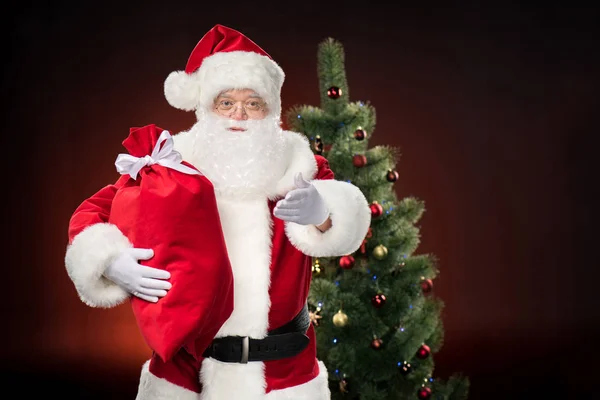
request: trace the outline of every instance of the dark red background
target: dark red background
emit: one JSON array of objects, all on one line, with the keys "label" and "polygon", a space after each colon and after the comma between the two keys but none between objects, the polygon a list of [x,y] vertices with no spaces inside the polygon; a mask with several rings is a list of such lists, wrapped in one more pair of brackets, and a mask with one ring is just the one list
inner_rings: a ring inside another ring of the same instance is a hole
[{"label": "dark red background", "polygon": [[598,337],[597,250],[595,225],[597,153],[591,138],[597,134],[598,81],[597,43],[592,42],[598,14],[596,9],[552,6],[465,6],[448,8],[330,5],[326,2],[280,5],[261,2],[190,2],[185,3],[118,5],[95,1],[87,5],[31,6],[10,10],[4,55],[4,162],[4,197],[8,200],[3,285],[3,336],[0,376],[24,394],[54,393],[61,398],[134,399],[140,366],[148,354],[127,306],[106,310],[88,308],[79,299],[66,274],[63,261],[69,215],[82,200],[118,177],[113,164],[130,127],[153,123],[177,133],[194,123],[194,115],[169,107],[163,96],[163,81],[171,71],[184,68],[188,55],[202,35],[217,22],[242,31],[266,49],[288,74],[283,90],[284,109],[299,103],[319,105],[316,65],[317,44],[330,35],[344,43],[351,100],[371,101],[377,112],[377,123],[369,144],[398,146],[402,152],[396,189],[399,196],[414,195],[424,200],[427,208],[421,223],[422,241],[418,253],[434,253],[440,260],[441,276],[435,280],[435,293],[444,300],[445,344],[435,356],[438,377],[461,371],[472,378],[471,399],[526,399],[537,393],[542,398],[578,399],[593,391],[596,368],[594,337]]}]

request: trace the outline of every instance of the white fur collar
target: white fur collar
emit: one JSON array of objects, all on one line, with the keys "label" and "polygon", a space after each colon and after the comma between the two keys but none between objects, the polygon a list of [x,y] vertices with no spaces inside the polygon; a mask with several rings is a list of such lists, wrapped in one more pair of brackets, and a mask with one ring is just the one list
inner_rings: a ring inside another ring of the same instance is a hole
[{"label": "white fur collar", "polygon": [[[285,196],[287,192],[295,188],[294,177],[298,172],[302,172],[305,179],[309,180],[314,178],[317,172],[317,164],[309,142],[305,135],[291,131],[285,131],[283,132],[288,160],[287,167],[283,175],[278,181],[275,186],[269,189],[267,195],[270,200]],[[178,133],[173,136],[175,149],[180,152],[184,160],[191,163],[192,147],[193,138],[189,130]]]}]

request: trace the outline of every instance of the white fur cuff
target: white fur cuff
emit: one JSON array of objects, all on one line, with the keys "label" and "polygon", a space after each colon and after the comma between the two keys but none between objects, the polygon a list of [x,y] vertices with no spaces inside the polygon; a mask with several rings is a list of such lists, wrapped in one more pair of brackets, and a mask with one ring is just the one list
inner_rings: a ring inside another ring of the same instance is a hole
[{"label": "white fur cuff", "polygon": [[65,265],[69,276],[73,282],[82,301],[92,307],[110,308],[123,302],[129,296],[127,292],[103,276],[104,272],[111,261],[124,249],[133,246],[115,225],[106,223],[99,223],[87,227],[78,234],[67,248],[65,258]]},{"label": "white fur cuff", "polygon": [[162,378],[160,378],[152,374],[149,370],[149,365],[150,361],[148,360],[143,365],[137,393],[136,400],[199,400],[199,394],[174,384]]},{"label": "white fur cuff", "polygon": [[330,212],[332,227],[322,234],[314,225],[301,225],[291,222],[286,222],[285,229],[287,237],[294,246],[308,256],[317,257],[332,257],[350,254],[358,250],[366,235],[371,222],[371,213],[368,202],[359,188],[347,182],[332,180],[313,180],[312,182],[323,198]]},{"label": "white fur cuff", "polygon": [[272,391],[265,396],[265,400],[330,400],[331,396],[330,390],[328,384],[328,375],[326,367],[322,361],[318,361],[319,369],[319,375],[310,381],[303,384],[280,390],[276,390]]}]

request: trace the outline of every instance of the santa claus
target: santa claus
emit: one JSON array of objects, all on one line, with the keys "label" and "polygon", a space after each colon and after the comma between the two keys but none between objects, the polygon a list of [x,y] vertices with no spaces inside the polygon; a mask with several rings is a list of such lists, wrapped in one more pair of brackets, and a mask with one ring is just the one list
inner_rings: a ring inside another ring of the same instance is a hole
[{"label": "santa claus", "polygon": [[[184,347],[171,359],[166,361],[154,356],[143,364],[137,399],[224,400],[329,400],[328,373],[323,362],[317,359],[314,327],[308,322],[306,305],[311,279],[311,257],[330,257],[350,254],[358,249],[368,231],[371,215],[368,203],[361,191],[351,183],[335,180],[326,159],[313,153],[305,135],[282,130],[280,93],[284,78],[283,70],[266,52],[240,32],[217,24],[199,42],[192,52],[184,71],[174,71],[165,80],[165,97],[173,107],[196,113],[197,121],[189,130],[173,135],[175,149],[213,183],[223,235],[234,278],[234,309],[208,348],[195,357]],[[82,300],[92,307],[114,307],[132,295],[150,302],[160,302],[171,287],[168,271],[143,266],[140,261],[152,258],[152,249],[137,249],[115,225],[107,222],[116,185],[110,185],[82,203],[71,218],[65,262],[68,273]],[[208,234],[200,226],[194,234]]]}]

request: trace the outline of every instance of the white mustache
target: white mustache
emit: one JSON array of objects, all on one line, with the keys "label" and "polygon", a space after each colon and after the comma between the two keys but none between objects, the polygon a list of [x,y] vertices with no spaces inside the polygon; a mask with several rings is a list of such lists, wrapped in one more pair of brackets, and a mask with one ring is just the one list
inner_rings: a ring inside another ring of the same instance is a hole
[{"label": "white mustache", "polygon": [[224,128],[226,129],[235,127],[237,128],[248,129],[249,125],[250,125],[248,120],[237,120],[228,119],[224,120],[219,120],[216,122],[216,126],[220,128]]},{"label": "white mustache", "polygon": [[267,123],[265,119],[255,120],[250,119],[246,120],[236,120],[225,117],[214,115],[206,115],[206,120],[214,126],[218,128],[226,130],[229,128],[240,128],[248,130],[255,128],[262,127]]}]

